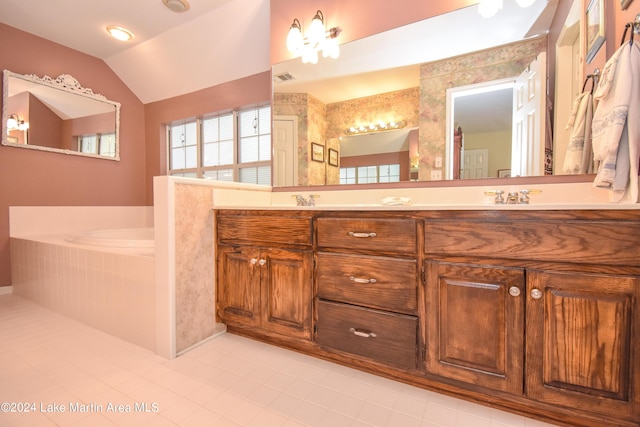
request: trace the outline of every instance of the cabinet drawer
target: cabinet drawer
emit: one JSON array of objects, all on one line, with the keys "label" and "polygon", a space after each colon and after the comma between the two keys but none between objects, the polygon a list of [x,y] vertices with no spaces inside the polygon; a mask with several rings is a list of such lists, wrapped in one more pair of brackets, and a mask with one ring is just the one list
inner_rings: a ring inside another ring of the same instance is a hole
[{"label": "cabinet drawer", "polygon": [[318,218],[317,227],[318,245],[322,247],[369,250],[396,253],[414,253],[416,249],[416,240],[417,234],[415,221],[410,219],[363,219],[341,218]]},{"label": "cabinet drawer", "polygon": [[316,340],[318,344],[372,359],[376,361],[409,369],[415,369],[417,361],[417,317],[390,313],[343,304],[317,300],[317,333]]},{"label": "cabinet drawer", "polygon": [[628,265],[637,266],[640,258],[640,248],[637,237],[640,233],[640,224],[588,221],[481,221],[425,221],[425,253],[477,256],[488,256],[501,258],[544,261],[557,261],[583,263],[598,263],[614,265]]},{"label": "cabinet drawer", "polygon": [[317,257],[317,293],[320,298],[387,310],[413,314],[417,309],[417,264],[416,260],[381,257],[337,254],[320,252]]},{"label": "cabinet drawer", "polygon": [[277,216],[249,215],[233,215],[224,213],[217,216],[217,230],[218,240],[232,243],[238,241],[261,242],[272,244],[276,243],[289,244],[308,245],[312,244],[312,230],[310,217],[281,215]]}]

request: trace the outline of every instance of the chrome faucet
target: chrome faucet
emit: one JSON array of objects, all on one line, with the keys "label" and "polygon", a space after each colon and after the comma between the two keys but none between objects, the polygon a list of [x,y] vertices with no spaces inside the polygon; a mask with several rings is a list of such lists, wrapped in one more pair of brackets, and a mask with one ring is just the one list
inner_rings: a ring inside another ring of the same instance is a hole
[{"label": "chrome faucet", "polygon": [[299,195],[292,195],[294,196],[291,196],[296,198],[296,205],[299,206],[315,206],[315,199],[319,197],[319,195],[309,195],[309,199],[308,200],[303,197],[305,196]]},{"label": "chrome faucet", "polygon": [[507,196],[506,203],[509,204],[518,204],[519,202],[518,192],[509,192]]},{"label": "chrome faucet", "polygon": [[494,204],[529,204],[530,199],[529,196],[531,194],[538,194],[542,192],[542,190],[536,189],[526,189],[524,190],[507,192],[506,201],[504,197],[503,198],[504,190],[493,190],[485,191],[485,195],[495,195]]}]

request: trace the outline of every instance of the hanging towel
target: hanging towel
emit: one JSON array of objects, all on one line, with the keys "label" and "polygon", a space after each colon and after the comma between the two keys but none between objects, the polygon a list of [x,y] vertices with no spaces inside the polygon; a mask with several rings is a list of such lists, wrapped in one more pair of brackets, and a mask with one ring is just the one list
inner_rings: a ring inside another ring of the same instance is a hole
[{"label": "hanging towel", "polygon": [[572,113],[567,128],[571,129],[569,142],[563,165],[563,173],[568,174],[583,174],[591,172],[592,156],[591,130],[593,111],[593,97],[591,92],[584,92],[578,96],[574,102]]},{"label": "hanging towel", "polygon": [[[592,138],[594,158],[598,165],[594,186],[611,190],[610,201],[628,201],[634,203],[638,203],[638,163],[640,159],[640,123],[638,119],[640,112],[640,45],[636,42],[623,44],[607,62],[601,75],[600,81],[594,95],[597,105],[593,118],[592,129]],[[626,119],[633,116],[633,120]]]}]

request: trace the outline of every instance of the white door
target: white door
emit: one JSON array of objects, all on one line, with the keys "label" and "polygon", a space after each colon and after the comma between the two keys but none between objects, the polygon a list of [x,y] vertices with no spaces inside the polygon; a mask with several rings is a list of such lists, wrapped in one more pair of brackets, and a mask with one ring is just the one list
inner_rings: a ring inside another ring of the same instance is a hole
[{"label": "white door", "polygon": [[463,150],[463,169],[461,175],[463,179],[467,179],[484,178],[488,177],[488,160],[489,153],[488,149],[474,149],[472,150]]},{"label": "white door", "polygon": [[272,139],[273,143],[273,186],[276,187],[297,185],[297,141],[297,116],[275,116]]},{"label": "white door", "polygon": [[511,176],[537,176],[544,175],[546,124],[546,53],[542,52],[516,80],[514,91],[513,114],[513,142]]},{"label": "white door", "polygon": [[[570,137],[570,130],[567,126],[571,114],[574,101],[580,94],[582,90],[582,63],[580,57],[580,46],[581,42],[580,31],[580,24],[582,0],[574,0],[567,18],[556,43],[555,61],[556,65],[555,76],[555,87],[553,145],[553,171],[562,171],[562,169]],[[590,82],[586,89],[591,90]]]}]

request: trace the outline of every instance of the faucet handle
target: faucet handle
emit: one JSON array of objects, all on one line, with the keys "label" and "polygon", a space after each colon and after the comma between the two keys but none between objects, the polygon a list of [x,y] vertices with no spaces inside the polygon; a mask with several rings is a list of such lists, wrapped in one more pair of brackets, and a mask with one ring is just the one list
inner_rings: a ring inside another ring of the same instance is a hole
[{"label": "faucet handle", "polygon": [[523,189],[525,190],[520,190],[520,198],[519,203],[522,204],[528,204],[530,200],[529,195],[530,194],[538,194],[542,192],[542,190],[538,189]]},{"label": "faucet handle", "polygon": [[296,199],[296,205],[299,206],[306,206],[307,204],[307,202],[302,195],[291,195],[291,197]]},{"label": "faucet handle", "polygon": [[311,194],[310,196],[309,194],[308,206],[315,206],[315,199],[320,197],[320,195]]},{"label": "faucet handle", "polygon": [[505,202],[504,197],[503,199],[504,190],[488,190],[483,193],[486,195],[494,195],[496,196],[494,202],[496,204],[504,204]]}]

